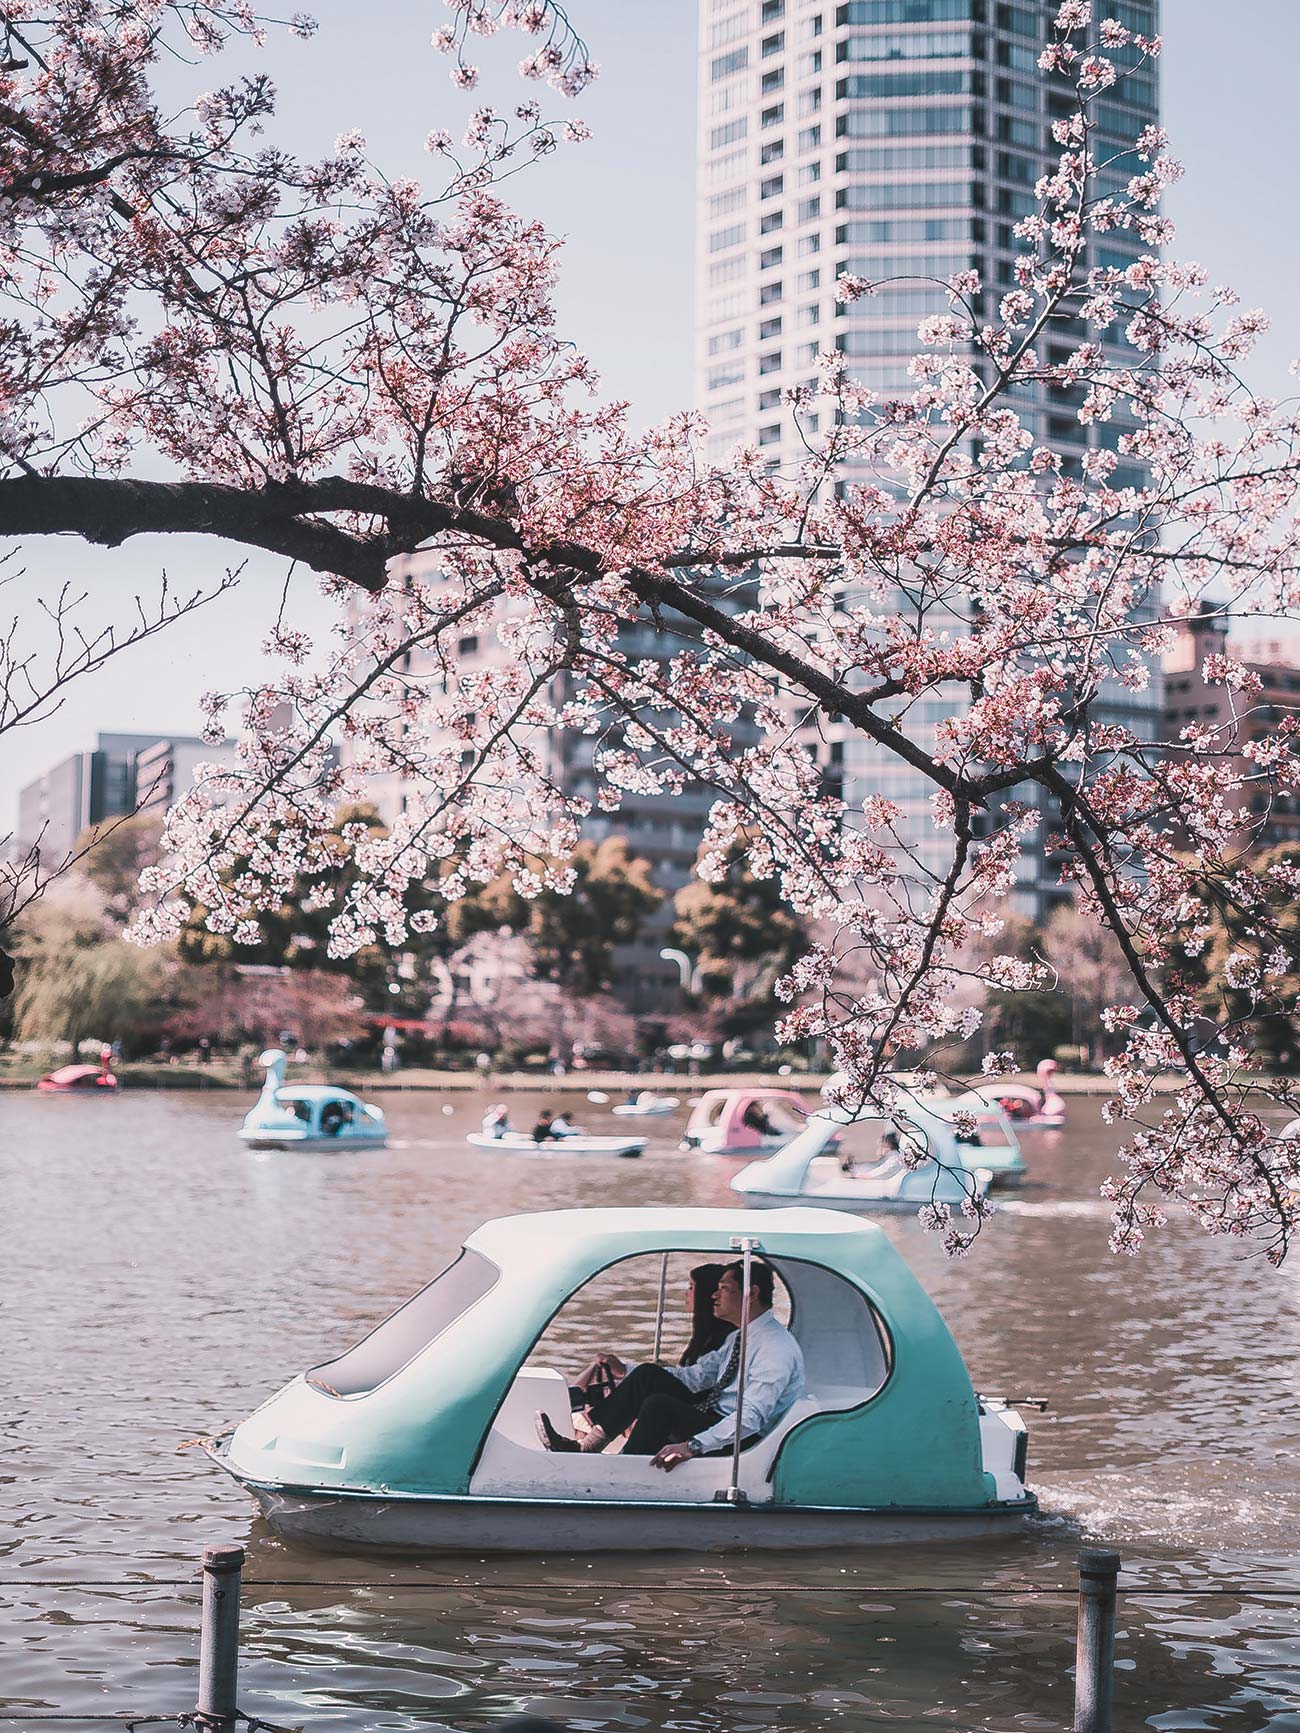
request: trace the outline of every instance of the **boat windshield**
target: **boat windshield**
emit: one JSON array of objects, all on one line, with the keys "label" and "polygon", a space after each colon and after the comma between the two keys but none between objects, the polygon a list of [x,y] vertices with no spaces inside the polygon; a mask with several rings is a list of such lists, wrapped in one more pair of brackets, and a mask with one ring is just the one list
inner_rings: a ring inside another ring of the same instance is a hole
[{"label": "boat windshield", "polygon": [[490,1291],[500,1277],[500,1268],[476,1251],[466,1248],[445,1270],[344,1354],[309,1371],[308,1382],[331,1396],[346,1397],[365,1395],[396,1374],[469,1308]]},{"label": "boat windshield", "polygon": [[873,1116],[837,1128],[838,1135],[831,1147],[843,1166],[864,1173],[878,1164],[894,1165],[901,1153],[929,1153],[928,1138],[913,1122],[904,1120],[894,1121]]}]

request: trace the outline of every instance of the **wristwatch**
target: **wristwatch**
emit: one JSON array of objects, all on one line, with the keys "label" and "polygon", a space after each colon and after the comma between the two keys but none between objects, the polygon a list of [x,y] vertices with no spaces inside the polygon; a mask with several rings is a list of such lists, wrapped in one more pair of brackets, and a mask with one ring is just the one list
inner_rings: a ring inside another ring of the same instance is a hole
[{"label": "wristwatch", "polygon": [[693,1457],[700,1457],[703,1453],[702,1447],[696,1438],[692,1438],[686,1441],[686,1448],[689,1454]]}]

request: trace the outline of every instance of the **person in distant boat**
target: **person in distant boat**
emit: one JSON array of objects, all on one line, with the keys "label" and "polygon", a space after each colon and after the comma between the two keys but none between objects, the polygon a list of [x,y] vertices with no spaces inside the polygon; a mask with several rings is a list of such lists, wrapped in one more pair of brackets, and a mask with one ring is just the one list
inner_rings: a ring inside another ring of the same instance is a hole
[{"label": "person in distant boat", "polygon": [[508,1109],[505,1104],[496,1104],[488,1109],[483,1118],[482,1127],[485,1134],[498,1140],[504,1137],[510,1130]]},{"label": "person in distant boat", "polygon": [[539,1112],[531,1134],[534,1142],[539,1144],[561,1134],[557,1134],[553,1129],[554,1115],[550,1110],[543,1109]]},{"label": "person in distant boat", "polygon": [[742,1124],[765,1137],[777,1136],[777,1130],[760,1101],[752,1100],[747,1105],[742,1114]]},{"label": "person in distant boat", "polygon": [[732,1337],[690,1365],[672,1371],[648,1362],[629,1367],[609,1352],[599,1357],[621,1381],[614,1391],[588,1407],[592,1426],[580,1444],[558,1432],[543,1412],[536,1415],[539,1437],[547,1451],[596,1453],[630,1427],[623,1454],[649,1456],[654,1465],[669,1471],[689,1458],[725,1452],[733,1446],[739,1397],[740,1320],[747,1316],[745,1384],[739,1424],[744,1442],[763,1436],[804,1392],[804,1360],[798,1344],[773,1313],[774,1275],[769,1266],[758,1262],[751,1266],[749,1292],[743,1292],[743,1263],[726,1265],[715,1292],[714,1316],[737,1327]]},{"label": "person in distant boat", "polygon": [[564,1137],[581,1135],[581,1128],[573,1122],[565,1109],[551,1116],[551,1137]]}]

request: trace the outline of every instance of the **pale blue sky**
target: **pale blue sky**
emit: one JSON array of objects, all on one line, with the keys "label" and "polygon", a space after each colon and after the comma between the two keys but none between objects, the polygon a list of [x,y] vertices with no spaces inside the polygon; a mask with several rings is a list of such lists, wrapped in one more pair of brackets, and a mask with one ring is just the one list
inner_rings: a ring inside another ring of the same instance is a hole
[{"label": "pale blue sky", "polygon": [[[638,421],[649,423],[690,402],[694,0],[571,0],[570,13],[586,32],[603,76],[576,104],[547,95],[547,112],[582,113],[597,135],[587,146],[568,147],[512,183],[512,197],[567,240],[558,303],[562,327],[599,365],[609,394],[630,398]],[[1164,0],[1164,111],[1187,177],[1167,203],[1179,229],[1177,256],[1201,260],[1215,279],[1233,282],[1246,304],[1266,307],[1277,323],[1250,372],[1258,389],[1288,394],[1287,361],[1300,351],[1300,322],[1293,308],[1300,264],[1295,185],[1300,135],[1294,77],[1300,53],[1300,4],[1292,0]],[[377,158],[396,173],[425,174],[424,136],[435,125],[457,131],[475,100],[511,103],[534,89],[513,77],[519,39],[506,40],[474,99],[452,91],[445,60],[429,47],[430,28],[445,15],[437,0],[378,0],[365,10],[367,39],[383,24],[392,47],[357,44],[357,0],[325,0],[312,8],[323,27],[313,43],[276,43],[267,55],[281,90],[282,136],[304,154],[327,148],[338,131],[360,126]],[[195,732],[198,693],[258,678],[257,650],[283,583],[283,562],[250,559],[240,588],[153,642],[117,659],[71,690],[58,715],[0,743],[0,835],[13,825],[18,787],[71,751],[89,745],[96,730]],[[66,579],[91,590],[90,612],[101,621],[130,610],[134,593],[155,589],[163,568],[183,588],[222,572],[232,551],[198,539],[152,538],[106,554],[63,541],[30,542],[24,550],[25,579],[0,591],[0,624]],[[210,63],[192,73],[195,91],[228,75]],[[298,611],[321,617],[304,578]]]}]

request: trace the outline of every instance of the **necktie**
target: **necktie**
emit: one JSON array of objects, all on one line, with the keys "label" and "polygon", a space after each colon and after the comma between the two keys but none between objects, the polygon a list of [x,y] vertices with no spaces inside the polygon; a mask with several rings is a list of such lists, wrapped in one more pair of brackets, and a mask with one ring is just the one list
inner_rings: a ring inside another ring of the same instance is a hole
[{"label": "necktie", "polygon": [[739,1367],[741,1335],[738,1329],[733,1335],[730,1352],[718,1378],[714,1383],[698,1392],[694,1398],[695,1405],[706,1408],[712,1406],[716,1396],[736,1378]]}]

